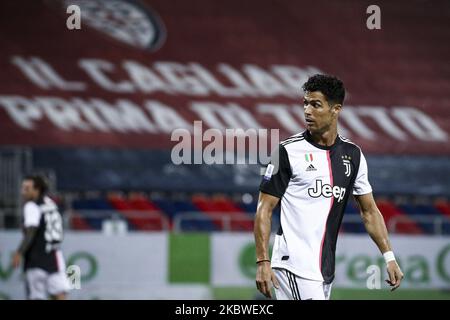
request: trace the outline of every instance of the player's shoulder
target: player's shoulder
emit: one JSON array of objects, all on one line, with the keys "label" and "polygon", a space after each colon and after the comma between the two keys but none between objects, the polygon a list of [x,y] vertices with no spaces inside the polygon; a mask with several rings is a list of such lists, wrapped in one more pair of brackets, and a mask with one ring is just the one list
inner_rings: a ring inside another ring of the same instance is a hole
[{"label": "player's shoulder", "polygon": [[34,201],[30,201],[32,200],[25,202],[24,207],[26,209],[32,209],[37,208],[39,207],[37,203]]},{"label": "player's shoulder", "polygon": [[47,196],[46,195],[43,199],[43,205],[47,208],[53,208],[51,209],[57,208],[57,205],[55,201],[51,198]]},{"label": "player's shoulder", "polygon": [[29,213],[40,212],[38,204],[34,201],[27,201],[24,205],[24,212],[25,214]]},{"label": "player's shoulder", "polygon": [[339,137],[345,148],[352,151],[359,153],[362,153],[362,151],[361,147],[349,139],[341,135],[339,135]]},{"label": "player's shoulder", "polygon": [[56,204],[55,201],[48,196],[44,196],[43,201],[45,204]]},{"label": "player's shoulder", "polygon": [[281,141],[279,145],[282,147],[286,148],[288,145],[292,145],[291,146],[295,144],[296,146],[300,143],[305,140],[304,132],[300,132],[287,138],[286,139]]}]

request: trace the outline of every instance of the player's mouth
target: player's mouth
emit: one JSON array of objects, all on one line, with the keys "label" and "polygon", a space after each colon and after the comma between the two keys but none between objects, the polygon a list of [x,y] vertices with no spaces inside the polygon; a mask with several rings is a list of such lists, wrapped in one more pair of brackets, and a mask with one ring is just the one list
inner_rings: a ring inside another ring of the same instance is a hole
[{"label": "player's mouth", "polygon": [[314,123],[314,121],[310,119],[306,118],[305,121],[308,127],[312,126]]}]

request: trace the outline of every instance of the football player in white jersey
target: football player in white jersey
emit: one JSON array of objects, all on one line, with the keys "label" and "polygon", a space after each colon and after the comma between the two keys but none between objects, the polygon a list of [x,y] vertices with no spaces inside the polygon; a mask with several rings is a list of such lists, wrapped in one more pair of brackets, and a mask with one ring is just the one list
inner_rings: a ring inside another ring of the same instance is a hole
[{"label": "football player in white jersey", "polygon": [[[350,193],[354,196],[360,208],[361,216],[367,231],[385,258],[389,278],[388,282],[394,290],[399,287],[403,276],[392,250],[384,220],[374,200],[368,177],[367,163],[361,149],[349,140],[339,135],[337,129],[338,117],[344,101],[345,91],[342,81],[333,76],[316,75],[309,78],[303,86],[304,94],[304,113],[307,126],[306,130],[281,142],[274,154],[261,183],[254,230],[256,247],[257,265],[256,283],[258,290],[268,297],[272,297],[271,290],[273,284],[277,299],[301,300],[320,299],[324,300],[329,299],[335,271],[335,254],[337,238],[343,215]],[[275,241],[271,259],[269,255],[269,244],[272,210],[280,203],[281,215],[280,228],[275,237]]]},{"label": "football player in white jersey", "polygon": [[27,299],[37,300],[41,300],[49,298],[61,300],[66,299],[66,293],[70,290],[70,286],[66,273],[65,263],[60,246],[63,236],[63,229],[61,216],[54,201],[46,195],[48,187],[44,178],[38,175],[25,177],[22,184],[22,195],[25,201],[22,226],[24,237],[13,257],[13,267],[19,267],[23,259],[23,267],[25,276]]}]

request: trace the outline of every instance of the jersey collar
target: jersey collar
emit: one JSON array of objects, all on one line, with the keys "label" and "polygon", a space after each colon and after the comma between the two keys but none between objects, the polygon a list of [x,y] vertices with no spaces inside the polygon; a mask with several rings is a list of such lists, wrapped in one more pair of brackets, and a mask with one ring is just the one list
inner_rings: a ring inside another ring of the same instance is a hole
[{"label": "jersey collar", "polygon": [[338,144],[341,142],[339,135],[337,135],[337,136],[334,143],[330,146],[325,146],[318,144],[314,142],[310,133],[308,130],[305,130],[303,134],[305,140],[315,147],[324,150],[329,150],[333,148]]}]

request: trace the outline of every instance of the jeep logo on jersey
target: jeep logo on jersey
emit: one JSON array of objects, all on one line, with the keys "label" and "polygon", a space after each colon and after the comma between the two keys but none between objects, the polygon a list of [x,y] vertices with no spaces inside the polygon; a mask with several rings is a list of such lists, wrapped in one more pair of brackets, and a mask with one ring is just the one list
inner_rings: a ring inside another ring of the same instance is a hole
[{"label": "jeep logo on jersey", "polygon": [[67,6],[72,5],[76,5],[80,7],[81,15],[81,28],[83,28],[84,24],[101,32],[116,40],[141,49],[154,51],[160,48],[165,39],[165,28],[160,18],[145,5],[137,1],[123,0],[63,0]]},{"label": "jeep logo on jersey", "polygon": [[342,201],[344,197],[346,190],[345,188],[337,186],[332,186],[328,184],[323,184],[322,180],[316,180],[316,184],[314,188],[310,188],[308,189],[308,193],[311,197],[316,198],[322,196],[329,198],[333,196],[337,199],[338,202]]}]

